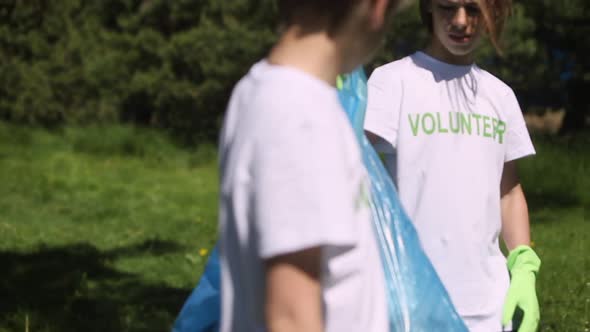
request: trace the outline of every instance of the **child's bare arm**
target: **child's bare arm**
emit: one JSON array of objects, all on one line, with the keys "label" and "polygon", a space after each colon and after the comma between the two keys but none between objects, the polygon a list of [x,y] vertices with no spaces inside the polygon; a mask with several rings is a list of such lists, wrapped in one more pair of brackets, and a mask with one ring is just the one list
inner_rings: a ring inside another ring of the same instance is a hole
[{"label": "child's bare arm", "polygon": [[266,265],[266,297],[265,308],[266,322],[269,332],[280,331],[290,332],[301,331],[319,332],[323,330],[323,319],[320,278],[321,247],[318,247],[283,255],[267,260]]},{"label": "child's bare arm", "polygon": [[516,161],[510,161],[505,164],[501,181],[501,206],[502,228],[502,236],[509,251],[520,245],[530,245],[530,232],[528,208],[525,196],[518,177]]}]

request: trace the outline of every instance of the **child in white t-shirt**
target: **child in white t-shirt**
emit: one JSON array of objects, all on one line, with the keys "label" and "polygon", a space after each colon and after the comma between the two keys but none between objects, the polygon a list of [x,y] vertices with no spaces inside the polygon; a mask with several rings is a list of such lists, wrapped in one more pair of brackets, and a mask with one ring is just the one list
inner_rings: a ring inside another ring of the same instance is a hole
[{"label": "child in white t-shirt", "polygon": [[359,331],[380,332],[388,330],[384,277],[366,199],[368,180],[354,133],[340,104],[335,86],[337,74],[350,71],[367,60],[379,44],[388,19],[397,1],[381,0],[279,0],[279,9],[283,15],[284,29],[279,40],[266,59],[255,64],[235,88],[228,106],[220,140],[220,250],[222,307],[221,331]]},{"label": "child in white t-shirt", "polygon": [[[511,88],[473,63],[475,49],[481,36],[487,34],[495,46],[510,8],[508,0],[421,0],[420,5],[423,21],[431,33],[431,42],[425,50],[377,68],[370,77],[368,84],[369,93],[365,129],[376,148],[385,154],[385,162],[398,188],[402,204],[415,225],[424,248],[463,319],[472,332],[497,332],[510,327],[515,307],[519,307],[525,312],[520,331],[535,331],[539,320],[539,310],[535,288],[535,279],[541,262],[530,246],[529,220],[526,201],[517,175],[516,160],[535,153],[518,102]],[[499,241],[500,233],[510,251],[507,262],[500,250]]]}]

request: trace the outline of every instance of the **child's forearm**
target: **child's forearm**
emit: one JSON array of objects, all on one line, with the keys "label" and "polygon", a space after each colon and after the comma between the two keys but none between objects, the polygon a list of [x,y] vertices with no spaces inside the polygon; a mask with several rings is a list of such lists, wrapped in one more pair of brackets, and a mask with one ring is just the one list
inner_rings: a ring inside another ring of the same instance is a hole
[{"label": "child's forearm", "polygon": [[321,248],[318,247],[273,258],[266,262],[266,288],[265,311],[267,330],[271,332],[277,331],[292,332],[301,331],[322,332],[324,323],[321,296],[320,274]]},{"label": "child's forearm", "polygon": [[505,166],[502,178],[501,189],[501,205],[502,233],[503,239],[509,251],[520,245],[530,245],[530,229],[528,208],[525,196],[517,175],[515,162],[508,162]]},{"label": "child's forearm", "polygon": [[528,211],[526,200],[521,186],[517,185],[510,193],[502,198],[502,232],[503,238],[508,249],[511,250],[520,245],[530,245],[530,229]]}]

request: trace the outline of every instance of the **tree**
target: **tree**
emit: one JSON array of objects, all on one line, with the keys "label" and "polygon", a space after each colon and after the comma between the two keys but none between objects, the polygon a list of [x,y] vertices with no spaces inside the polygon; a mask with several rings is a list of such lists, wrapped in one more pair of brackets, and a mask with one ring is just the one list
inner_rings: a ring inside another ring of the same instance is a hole
[{"label": "tree", "polygon": [[[67,123],[112,122],[120,121],[169,129],[187,142],[216,139],[221,117],[233,85],[257,59],[262,58],[276,37],[277,14],[275,0],[114,0],[94,1],[72,0],[53,1],[45,0],[4,0],[0,4],[0,119],[23,123],[34,123],[52,126]],[[514,12],[504,36],[504,55],[499,57],[488,43],[480,49],[478,63],[514,87],[525,111],[535,106],[568,107],[565,131],[584,128],[589,94],[585,93],[590,75],[590,58],[581,56],[590,50],[590,2],[583,0],[529,0],[515,3]],[[387,35],[385,45],[373,62],[366,66],[369,72],[376,66],[411,53],[426,46],[429,34],[421,25],[416,0],[413,6],[394,18],[394,27]]]}]

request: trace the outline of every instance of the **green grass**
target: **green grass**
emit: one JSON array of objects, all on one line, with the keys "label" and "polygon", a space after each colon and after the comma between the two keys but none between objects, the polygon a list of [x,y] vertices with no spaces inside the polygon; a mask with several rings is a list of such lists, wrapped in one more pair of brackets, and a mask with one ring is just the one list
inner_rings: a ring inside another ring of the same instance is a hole
[{"label": "green grass", "polygon": [[[0,331],[54,331],[165,331],[169,329],[180,307],[198,280],[206,258],[198,254],[202,248],[211,248],[215,242],[217,198],[216,150],[210,146],[183,150],[157,132],[121,126],[78,128],[68,128],[52,132],[35,128],[17,127],[0,123],[0,303]],[[589,223],[584,217],[590,202],[588,164],[590,157],[590,136],[566,140],[546,137],[536,139],[538,156],[521,162],[521,174],[531,210],[532,232],[535,247],[543,262],[538,284],[539,297],[542,305],[542,331],[590,331]]]},{"label": "green grass", "polygon": [[151,131],[122,127],[69,128],[55,134],[38,129],[9,126],[0,123],[0,254],[0,331],[24,331],[27,319],[30,331],[159,331],[168,330],[183,302],[198,279],[205,258],[199,255],[200,249],[213,247],[216,232],[217,174],[214,147],[207,146],[193,150],[182,150],[161,135]]},{"label": "green grass", "polygon": [[585,332],[590,331],[590,221],[586,218],[590,207],[590,174],[587,167],[590,163],[590,136],[586,135],[572,138],[562,138],[540,137],[535,140],[538,156],[523,160],[520,164],[520,171],[531,214],[531,233],[537,253],[541,257],[542,263],[537,285],[538,294],[541,305],[541,331],[560,331]]}]

